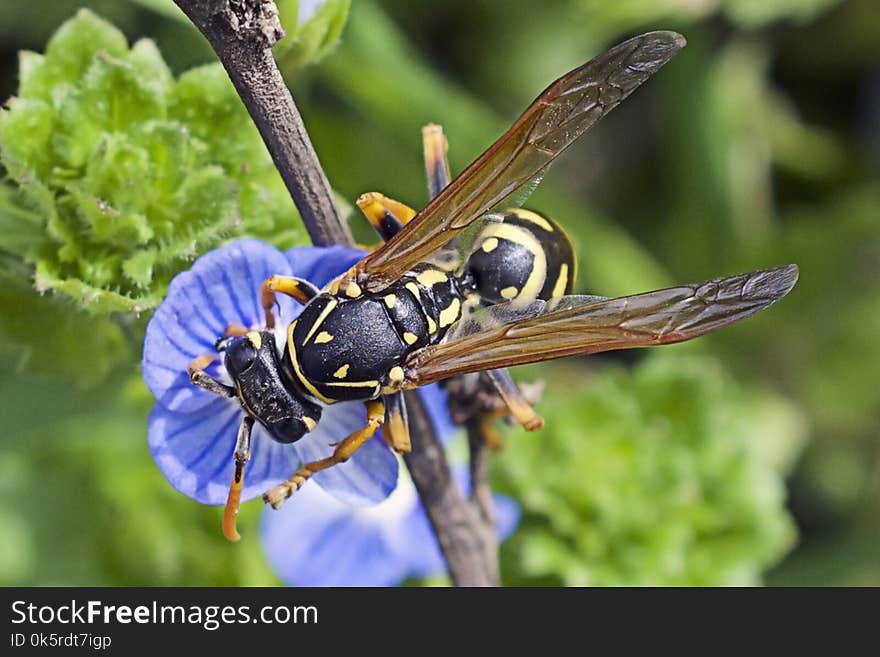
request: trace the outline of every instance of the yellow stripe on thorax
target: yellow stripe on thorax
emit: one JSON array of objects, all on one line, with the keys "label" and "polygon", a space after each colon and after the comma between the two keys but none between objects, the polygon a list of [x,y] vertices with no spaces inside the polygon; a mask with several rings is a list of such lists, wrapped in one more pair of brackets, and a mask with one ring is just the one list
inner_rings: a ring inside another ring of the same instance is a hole
[{"label": "yellow stripe on thorax", "polygon": [[294,331],[297,321],[295,320],[288,326],[288,350],[290,357],[292,367],[295,374],[300,382],[309,393],[316,398],[328,404],[333,403],[336,401],[321,394],[315,387],[308,378],[304,376],[300,369],[298,361],[297,354],[293,338]]}]

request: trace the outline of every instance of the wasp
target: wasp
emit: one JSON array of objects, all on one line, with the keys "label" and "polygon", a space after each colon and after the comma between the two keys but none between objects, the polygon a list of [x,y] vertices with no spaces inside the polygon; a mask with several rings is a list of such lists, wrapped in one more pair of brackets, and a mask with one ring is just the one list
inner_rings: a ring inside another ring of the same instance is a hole
[{"label": "wasp", "polygon": [[[217,346],[234,386],[225,385],[204,372],[210,357],[193,360],[188,369],[192,383],[216,393],[238,398],[246,414],[236,441],[234,474],[224,515],[223,530],[228,538],[237,538],[235,523],[254,421],[261,423],[276,442],[294,443],[318,424],[324,405],[346,400],[363,400],[366,410],[365,426],[340,441],[326,458],[302,465],[290,479],[265,493],[264,500],[276,508],[315,473],[347,460],[384,424],[387,442],[399,453],[410,449],[402,391],[460,376],[484,372],[489,377],[514,418],[529,430],[543,423],[505,370],[509,366],[604,351],[686,341],[757,313],[786,295],[797,281],[798,267],[790,265],[618,298],[571,295],[575,271],[574,250],[560,225],[545,216],[516,208],[555,158],[659,69],[686,44],[682,35],[660,30],[638,36],[616,46],[553,82],[494,144],[450,182],[445,139],[438,127],[428,127],[423,135],[431,201],[419,213],[377,193],[362,195],[357,204],[385,241],[322,291],[295,277],[272,276],[263,283],[260,293],[267,326],[261,331],[232,327]],[[285,345],[275,344],[273,308],[276,294],[288,295],[305,305],[300,315],[288,325]]]}]

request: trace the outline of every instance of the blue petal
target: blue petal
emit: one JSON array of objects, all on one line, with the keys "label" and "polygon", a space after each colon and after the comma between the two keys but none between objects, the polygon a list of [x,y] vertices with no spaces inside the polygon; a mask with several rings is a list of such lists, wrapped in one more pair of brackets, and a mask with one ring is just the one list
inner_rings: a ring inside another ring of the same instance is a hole
[{"label": "blue petal", "polygon": [[279,511],[266,510],[261,520],[261,541],[268,561],[283,582],[293,586],[390,586],[400,583],[406,576],[406,564],[396,559],[388,547],[381,525],[356,521],[356,512],[316,487],[302,489]]},{"label": "blue petal", "polygon": [[421,398],[436,435],[443,446],[447,445],[454,437],[459,428],[453,421],[449,413],[447,403],[447,396],[444,389],[437,383],[418,388]]},{"label": "blue petal", "polygon": [[[323,488],[346,503],[355,506],[373,505],[385,499],[397,485],[399,467],[397,458],[384,442],[380,431],[359,449],[348,462],[334,466],[315,475],[314,480]],[[321,420],[315,429],[293,445],[303,462],[315,461],[330,455],[335,445],[351,433],[363,427],[365,423],[365,413],[363,404],[359,402],[342,402],[324,408]]]},{"label": "blue petal", "polygon": [[[233,472],[233,450],[243,413],[237,401],[216,397],[198,411],[182,413],[173,412],[157,404],[151,413],[148,422],[148,442],[155,461],[168,480],[177,490],[205,504],[224,504]],[[334,433],[339,427],[361,426],[363,422],[363,405],[348,402],[329,409],[329,422],[323,422],[310,434],[294,444],[282,444],[273,440],[260,424],[255,424],[252,435],[252,455],[246,469],[242,500],[252,499],[292,476],[302,463],[325,457],[333,452],[332,443],[340,441],[340,434]],[[315,481],[307,487],[322,485],[349,504],[374,504],[386,498],[396,484],[398,473],[397,459],[380,439],[374,438],[348,461],[314,477]]]},{"label": "blue petal", "polygon": [[242,415],[239,405],[231,400],[214,397],[212,401],[197,411],[189,413],[175,413],[158,404],[154,406],[148,420],[148,442],[151,453],[159,468],[175,489],[188,496],[206,504],[223,504],[225,500],[232,474],[232,453]]},{"label": "blue petal", "polygon": [[[230,323],[237,322],[249,327],[260,327],[264,322],[259,302],[259,289],[264,279],[273,274],[290,275],[290,266],[280,251],[261,241],[249,239],[234,242],[214,250],[197,259],[191,269],[176,276],[169,286],[168,294],[151,319],[146,330],[143,355],[143,375],[145,382],[160,404],[173,411],[193,411],[204,407],[213,401],[213,394],[190,385],[186,372],[187,365],[194,358],[214,352],[213,345]],[[298,306],[292,299],[279,295],[280,315],[293,317]]]},{"label": "blue petal", "polygon": [[305,246],[292,248],[284,253],[292,268],[293,275],[307,280],[321,289],[334,279],[342,274],[357,262],[365,256],[365,251],[351,247],[339,245],[325,247]]}]

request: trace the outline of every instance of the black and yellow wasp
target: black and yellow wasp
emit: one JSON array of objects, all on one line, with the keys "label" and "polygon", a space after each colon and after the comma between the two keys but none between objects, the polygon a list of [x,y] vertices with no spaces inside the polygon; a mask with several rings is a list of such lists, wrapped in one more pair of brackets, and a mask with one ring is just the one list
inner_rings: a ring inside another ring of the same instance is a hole
[{"label": "black and yellow wasp", "polygon": [[[445,141],[439,129],[427,128],[424,144],[432,201],[418,213],[378,194],[364,195],[357,203],[386,241],[322,291],[303,280],[273,275],[262,284],[261,301],[266,313],[266,330],[233,329],[217,344],[235,386],[226,386],[203,371],[208,360],[198,359],[189,365],[191,382],[219,394],[237,397],[246,412],[235,449],[235,472],[224,517],[224,534],[237,538],[234,525],[254,421],[260,422],[274,439],[285,444],[298,440],[321,420],[322,405],[344,400],[363,400],[366,405],[366,426],[341,440],[327,458],[303,465],[290,479],[267,492],[263,499],[276,507],[316,472],[347,460],[384,422],[386,438],[399,453],[410,449],[402,391],[460,375],[486,371],[515,418],[530,430],[542,424],[504,368],[548,359],[688,340],[761,311],[785,295],[797,281],[797,266],[791,265],[619,298],[570,295],[574,278],[574,254],[562,228],[544,216],[523,210],[498,210],[518,203],[521,189],[530,189],[560,153],[645,81],[686,44],[684,38],[672,31],[646,33],[618,45],[552,83],[495,143],[450,183]],[[273,306],[276,293],[288,294],[306,306],[289,326],[283,351],[275,344]]]}]

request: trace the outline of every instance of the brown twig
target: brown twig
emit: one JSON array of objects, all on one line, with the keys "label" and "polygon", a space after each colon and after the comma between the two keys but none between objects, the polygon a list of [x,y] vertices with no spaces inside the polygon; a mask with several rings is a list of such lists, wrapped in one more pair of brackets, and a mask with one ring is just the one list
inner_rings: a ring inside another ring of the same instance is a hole
[{"label": "brown twig", "polygon": [[275,3],[269,0],[174,0],[178,6],[205,36],[215,51],[257,127],[294,201],[313,243],[323,245],[338,243],[352,244],[351,234],[338,212],[329,183],[320,164],[300,115],[276,65],[270,48],[284,36]]},{"label": "brown twig", "polygon": [[[486,521],[480,505],[472,503],[461,495],[450,474],[450,470],[443,450],[434,436],[419,396],[409,391],[406,398],[412,438],[412,452],[404,458],[436,534],[449,568],[453,583],[459,586],[497,586],[499,582],[497,542],[493,524]],[[474,481],[473,485],[481,488],[485,485]]]},{"label": "brown twig", "polygon": [[[284,34],[274,2],[267,0],[174,0],[178,6],[205,36],[217,54],[256,125],[292,197],[313,242],[318,245],[354,244],[349,230],[338,214],[329,185],[293,100],[272,57],[271,48]],[[492,526],[487,524],[478,507],[461,496],[452,480],[444,454],[418,396],[410,393],[406,396],[414,451],[404,458],[437,535],[454,583],[461,586],[489,586],[498,584],[497,546]],[[475,480],[474,487],[483,485]]]}]

